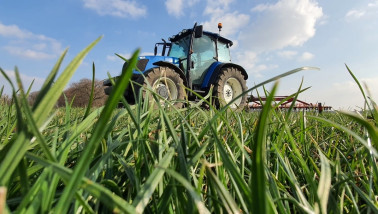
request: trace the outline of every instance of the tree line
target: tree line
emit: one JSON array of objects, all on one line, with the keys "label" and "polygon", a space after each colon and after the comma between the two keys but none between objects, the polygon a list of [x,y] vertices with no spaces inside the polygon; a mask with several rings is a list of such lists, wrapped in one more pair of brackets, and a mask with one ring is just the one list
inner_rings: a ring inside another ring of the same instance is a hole
[{"label": "tree line", "polygon": [[[69,87],[64,91],[56,103],[56,107],[62,107],[66,106],[66,102],[71,105],[72,102],[72,107],[85,107],[88,105],[91,94],[92,86],[92,80],[84,78],[77,82],[71,83]],[[99,107],[104,105],[107,98],[104,92],[103,82],[99,80],[94,80],[94,91],[93,96],[92,107]],[[5,94],[1,94],[0,100],[0,104],[8,104],[8,105],[12,103],[12,97]],[[40,91],[34,91],[29,94],[28,99],[29,105],[33,105]]]}]

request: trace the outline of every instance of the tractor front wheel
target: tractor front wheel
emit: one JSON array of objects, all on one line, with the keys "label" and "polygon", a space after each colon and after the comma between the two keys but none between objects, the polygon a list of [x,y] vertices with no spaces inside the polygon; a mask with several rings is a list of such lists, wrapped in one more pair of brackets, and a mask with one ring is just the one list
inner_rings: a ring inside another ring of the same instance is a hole
[{"label": "tractor front wheel", "polygon": [[244,108],[246,104],[247,98],[247,94],[240,97],[235,100],[235,98],[242,94],[243,92],[247,90],[246,81],[240,70],[236,68],[232,67],[223,68],[215,82],[214,93],[215,97],[216,97],[215,101],[215,105],[219,107],[227,104],[231,102],[230,108],[235,109],[239,108],[240,109]]},{"label": "tractor front wheel", "polygon": [[[145,76],[143,87],[143,97],[145,97],[147,93],[146,90],[151,87],[152,91],[150,93],[156,93],[161,100],[162,103],[164,100],[175,101],[174,106],[180,108],[183,106],[183,101],[185,97],[184,85],[183,80],[178,73],[177,73],[172,69],[168,67],[157,67],[152,69]],[[152,96],[150,96],[150,101],[152,101]]]}]

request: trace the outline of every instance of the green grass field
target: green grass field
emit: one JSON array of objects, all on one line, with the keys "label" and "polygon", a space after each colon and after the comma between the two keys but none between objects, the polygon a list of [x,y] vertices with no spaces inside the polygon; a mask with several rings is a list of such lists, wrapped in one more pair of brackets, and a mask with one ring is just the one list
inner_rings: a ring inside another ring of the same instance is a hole
[{"label": "green grass field", "polygon": [[[173,108],[168,101],[164,106],[151,102],[139,100],[138,105],[130,106],[124,102],[125,108],[115,108],[127,84],[117,84],[104,107],[96,109],[84,108],[71,108],[69,103],[63,108],[55,109],[54,104],[84,57],[99,39],[76,56],[60,75],[56,77],[66,52],[62,56],[53,68],[33,106],[27,105],[27,91],[19,80],[14,87],[14,99],[11,105],[0,103],[0,213],[184,213],[378,213],[378,199],[378,127],[378,115],[375,103],[367,99],[367,109],[358,114],[335,112],[308,112],[282,111],[271,106],[272,98],[277,88],[277,83],[269,90],[268,99],[261,112],[230,111],[227,106],[220,109],[203,109],[201,103],[191,104],[181,109]],[[137,51],[130,60],[128,68],[123,71],[119,81],[128,82],[136,62]],[[350,73],[356,80],[356,86],[361,88],[362,96],[367,97],[351,71]],[[20,89],[16,96],[16,88]]]}]

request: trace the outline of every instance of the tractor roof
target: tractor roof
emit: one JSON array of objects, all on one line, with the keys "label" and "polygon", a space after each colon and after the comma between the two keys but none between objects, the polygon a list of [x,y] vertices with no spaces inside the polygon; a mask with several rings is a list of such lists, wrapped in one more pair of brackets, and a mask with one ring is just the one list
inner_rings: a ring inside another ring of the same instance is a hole
[{"label": "tractor roof", "polygon": [[[203,31],[203,34],[218,40],[219,41],[223,43],[225,43],[232,47],[233,43],[231,40],[230,40],[223,37],[216,33],[205,31]],[[169,41],[174,42],[175,42],[191,34],[193,30],[191,29],[184,29],[179,33],[169,38]]]}]

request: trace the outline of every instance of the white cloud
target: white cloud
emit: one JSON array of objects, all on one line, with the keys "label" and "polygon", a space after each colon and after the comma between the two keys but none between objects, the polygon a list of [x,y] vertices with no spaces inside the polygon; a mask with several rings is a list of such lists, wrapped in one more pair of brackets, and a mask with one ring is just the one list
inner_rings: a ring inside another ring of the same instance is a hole
[{"label": "white cloud", "polygon": [[249,15],[240,13],[237,11],[229,12],[230,8],[229,5],[235,0],[218,0],[220,1],[212,0],[207,0],[207,4],[203,14],[210,16],[210,20],[204,22],[203,25],[206,30],[214,32],[218,32],[218,23],[222,23],[223,27],[221,33],[222,36],[227,37],[231,37],[238,34],[242,28],[248,24],[250,19]]},{"label": "white cloud", "polygon": [[9,54],[26,58],[34,59],[39,60],[49,59],[57,57],[62,51],[62,46],[60,42],[52,38],[42,35],[33,33],[26,30],[21,29],[15,25],[5,25],[0,22],[0,37],[8,38],[8,44],[1,48],[9,53]]},{"label": "white cloud", "polygon": [[315,35],[316,30],[315,26],[317,22],[323,15],[322,8],[318,6],[317,2],[310,0],[280,0],[274,4],[261,4],[253,8],[251,11],[257,15],[257,18],[253,24],[249,25],[247,29],[241,33],[240,42],[249,49],[259,52],[277,50],[290,46],[294,47],[303,45],[308,40]]},{"label": "white cloud", "polygon": [[280,51],[276,53],[281,58],[290,60],[296,58],[294,57],[298,57],[298,60],[304,61],[309,60],[314,58],[314,56],[313,54],[309,52],[305,52],[298,56],[298,52],[296,51]]},{"label": "white cloud", "polygon": [[[33,81],[34,79],[34,82],[31,91],[35,91],[39,90],[42,86],[45,80],[45,79],[37,77],[30,76],[20,73],[20,77],[25,91],[26,90],[27,90]],[[12,92],[11,87],[8,82],[2,74],[0,74],[0,90],[4,85],[4,93],[10,95],[11,95]],[[17,87],[15,73],[14,71],[6,70],[5,71],[5,72],[12,82],[13,84],[16,88],[16,90],[18,89]]]},{"label": "white cloud", "polygon": [[214,15],[218,16],[218,17],[223,15],[225,11],[228,11],[229,9],[229,4],[233,2],[235,0],[207,0],[207,5],[204,11],[204,14],[207,15]]},{"label": "white cloud", "polygon": [[180,17],[180,16],[184,15],[183,8],[184,10],[184,0],[167,0],[165,3],[168,14],[172,15],[176,17]]},{"label": "white cloud", "polygon": [[[279,67],[270,61],[271,51],[281,50],[282,51],[273,54],[285,59],[308,60],[314,58],[313,54],[306,52],[301,54],[295,51],[282,50],[284,47],[295,47],[300,46],[314,36],[316,31],[315,26],[320,22],[323,17],[322,9],[315,0],[279,0],[275,3],[267,4],[260,4],[250,10],[250,14],[242,13],[230,7],[235,0],[223,0],[219,1],[213,0],[207,0],[207,5],[203,14],[209,16],[209,19],[203,23],[205,29],[214,32],[218,32],[217,25],[219,22],[223,22],[222,36],[232,39],[235,43],[233,57],[234,62],[244,67],[249,73],[255,77],[262,77],[262,72]],[[264,54],[268,58],[263,58]]]},{"label": "white cloud", "polygon": [[378,102],[378,77],[374,77],[376,78],[363,78],[361,79],[361,83],[362,83],[364,87],[366,92],[367,92],[367,96],[371,96],[371,100],[372,98],[377,104]]},{"label": "white cloud", "polygon": [[4,47],[4,51],[5,50],[12,55],[19,56],[26,58],[39,60],[48,59],[54,58],[56,56],[41,51],[29,49],[25,49],[20,47],[12,46],[8,46]]},{"label": "white cloud", "polygon": [[165,4],[168,14],[175,16],[177,18],[181,17],[185,14],[184,11],[185,8],[191,7],[198,3],[200,1],[198,0],[186,0],[188,1],[180,0],[166,0],[165,3]]},{"label": "white cloud", "polygon": [[305,60],[310,60],[314,58],[314,55],[312,53],[308,52],[305,52],[301,55],[300,60],[307,61]]},{"label": "white cloud", "polygon": [[347,12],[346,17],[349,18],[358,18],[356,19],[360,18],[365,15],[365,11],[359,10],[351,10]]},{"label": "white cloud", "polygon": [[298,53],[295,51],[281,51],[277,53],[278,56],[285,59],[293,59]]},{"label": "white cloud", "polygon": [[[345,110],[351,110],[361,108],[363,108],[364,104],[364,100],[362,95],[359,89],[357,84],[353,81],[346,81],[344,82],[337,82],[333,84],[325,91],[319,91],[319,93],[323,93],[324,98],[327,103],[337,109],[342,107]],[[378,98],[378,85],[376,84],[378,81],[378,77],[374,78],[363,78],[359,80],[363,85],[367,84],[366,85],[370,92],[373,100],[377,102]],[[365,94],[367,91],[365,88]]]},{"label": "white cloud", "polygon": [[255,78],[259,78],[263,76],[262,73],[263,71],[277,68],[277,65],[271,64],[269,65],[265,64],[261,64],[259,61],[258,55],[256,52],[248,51],[239,51],[234,54],[233,61],[237,64],[242,65],[242,66],[247,72],[249,76],[249,80],[248,84],[255,84],[252,82]]},{"label": "white cloud", "polygon": [[107,15],[119,17],[127,17],[136,18],[141,17],[146,15],[147,11],[146,7],[144,5],[140,5],[138,1],[130,0],[83,0],[84,2],[84,7],[91,9],[95,11],[100,15]]},{"label": "white cloud", "polygon": [[257,61],[257,53],[250,51],[240,51],[235,53],[233,58],[235,58],[234,61],[241,65],[243,65],[244,68],[249,71],[253,71],[256,65]]},{"label": "white cloud", "polygon": [[199,0],[188,0],[187,2],[188,6],[192,7],[193,6],[199,2],[201,1]]},{"label": "white cloud", "polygon": [[26,39],[31,38],[36,36],[32,33],[24,30],[21,30],[18,26],[14,25],[5,25],[0,22],[0,35],[4,37],[11,38]]},{"label": "white cloud", "polygon": [[372,2],[358,8],[354,8],[350,10],[346,13],[345,18],[348,20],[355,20],[363,18],[368,19],[372,19],[376,17],[371,17],[377,15],[378,0],[377,0],[373,2]]},{"label": "white cloud", "polygon": [[376,0],[375,2],[371,3],[368,4],[368,7],[378,7],[378,1]]},{"label": "white cloud", "polygon": [[232,12],[234,13],[226,13],[221,15],[221,16],[216,13],[212,15],[210,20],[206,22],[203,23],[205,29],[209,31],[216,32],[218,32],[218,23],[222,23],[223,27],[221,33],[221,35],[225,37],[229,37],[238,33],[242,28],[248,24],[249,20],[249,16],[245,14],[241,14],[237,12]]}]

